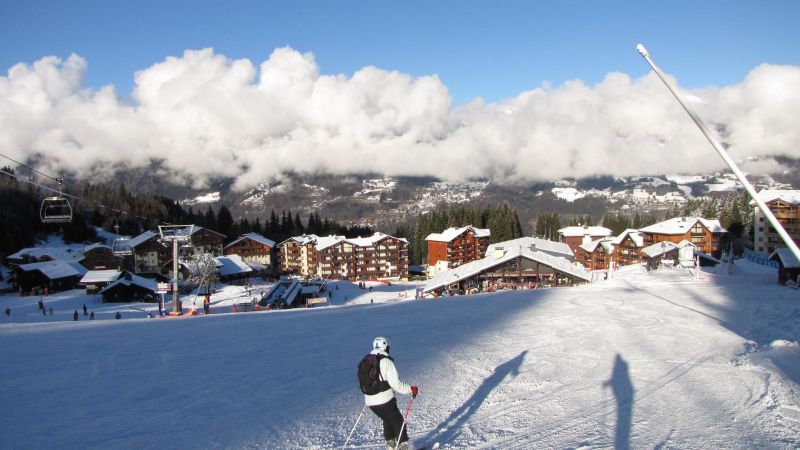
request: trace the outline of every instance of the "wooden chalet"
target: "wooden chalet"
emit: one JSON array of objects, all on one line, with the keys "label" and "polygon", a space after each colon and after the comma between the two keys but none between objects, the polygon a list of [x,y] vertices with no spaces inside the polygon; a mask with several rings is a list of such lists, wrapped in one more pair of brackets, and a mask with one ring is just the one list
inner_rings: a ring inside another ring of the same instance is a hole
[{"label": "wooden chalet", "polygon": [[158,302],[158,296],[156,292],[157,281],[139,276],[126,271],[122,276],[99,291],[98,294],[102,296],[103,302],[132,302],[136,301],[149,302]]},{"label": "wooden chalet", "polygon": [[726,234],[727,230],[721,226],[719,220],[690,217],[677,217],[641,229],[644,247],[663,242],[671,242],[677,244],[685,240],[691,242],[698,250],[719,259],[721,252],[720,240],[722,236]]},{"label": "wooden chalet", "polygon": [[440,233],[432,233],[426,237],[428,254],[427,258],[428,268],[428,275],[432,276],[443,270],[454,268],[469,262],[484,258],[492,234],[489,229],[480,229],[470,225],[459,228],[449,228]]},{"label": "wooden chalet", "polygon": [[237,254],[246,262],[250,261],[259,263],[271,268],[273,263],[272,253],[276,246],[275,242],[257,233],[247,233],[228,244],[223,249],[224,255],[230,255]]},{"label": "wooden chalet", "polygon": [[589,243],[593,241],[611,236],[612,230],[601,226],[590,226],[584,225],[582,226],[570,226],[562,228],[558,230],[559,236],[559,241],[568,245],[577,258],[579,252],[578,248],[580,245]]},{"label": "wooden chalet", "polygon": [[91,271],[96,270],[117,269],[121,262],[121,258],[114,255],[111,247],[103,244],[96,243],[84,247],[83,252],[83,259],[79,260],[82,265]]},{"label": "wooden chalet", "polygon": [[642,233],[638,230],[632,229],[627,229],[621,233],[611,241],[614,249],[613,254],[613,262],[615,266],[623,266],[641,263],[643,259],[641,251],[644,247],[644,241]]},{"label": "wooden chalet", "polygon": [[794,283],[795,286],[800,286],[800,262],[790,250],[786,247],[779,247],[773,251],[769,258],[772,260],[777,261],[779,265],[778,275],[779,281],[782,284]]},{"label": "wooden chalet", "polygon": [[611,238],[604,238],[581,244],[578,248],[576,260],[589,270],[608,270],[611,266],[612,261],[614,254],[614,247]]},{"label": "wooden chalet", "polygon": [[55,292],[69,290],[75,288],[77,284],[85,272],[85,270],[80,264],[74,263],[70,263],[60,260],[52,260],[40,262],[20,265],[14,269],[14,288],[19,290],[24,294],[39,294],[46,290],[49,292]]}]

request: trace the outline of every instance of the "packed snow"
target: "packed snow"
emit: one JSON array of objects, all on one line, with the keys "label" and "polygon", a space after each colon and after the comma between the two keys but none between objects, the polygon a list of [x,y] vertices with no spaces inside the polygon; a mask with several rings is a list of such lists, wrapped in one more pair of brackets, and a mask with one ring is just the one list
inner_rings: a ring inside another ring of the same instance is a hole
[{"label": "packed snow", "polygon": [[[421,387],[409,413],[411,439],[419,446],[438,442],[448,449],[677,448],[795,448],[800,446],[800,347],[800,291],[778,285],[775,271],[738,260],[730,274],[726,264],[713,272],[698,273],[680,269],[646,272],[637,265],[611,274],[609,279],[586,286],[415,300],[416,283],[368,284],[365,290],[345,281],[330,283],[331,306],[304,309],[233,313],[231,305],[259,294],[267,285],[221,286],[212,296],[213,314],[166,319],[146,318],[154,304],[105,304],[76,290],[42,298],[55,314],[43,316],[37,307],[38,297],[1,296],[2,308],[12,312],[0,315],[0,398],[1,448],[157,448],[340,449],[353,429],[348,448],[384,449],[380,421],[368,410],[355,425],[364,402],[356,383],[356,366],[376,335],[388,336],[401,379]],[[97,314],[94,322],[82,315],[82,304]],[[401,395],[397,402],[404,413],[411,398]],[[122,320],[112,319],[121,310]]]}]

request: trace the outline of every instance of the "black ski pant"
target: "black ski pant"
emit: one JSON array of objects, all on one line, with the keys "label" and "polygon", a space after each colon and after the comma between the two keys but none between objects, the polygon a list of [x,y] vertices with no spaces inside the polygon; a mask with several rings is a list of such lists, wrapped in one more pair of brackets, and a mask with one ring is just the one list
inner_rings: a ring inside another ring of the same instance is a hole
[{"label": "black ski pant", "polygon": [[[404,419],[398,408],[396,398],[392,398],[389,402],[375,406],[370,406],[370,408],[383,422],[384,436],[385,440],[391,440],[395,439],[398,443],[408,441],[407,426],[403,428]],[[401,432],[402,427],[402,436],[398,437]]]}]

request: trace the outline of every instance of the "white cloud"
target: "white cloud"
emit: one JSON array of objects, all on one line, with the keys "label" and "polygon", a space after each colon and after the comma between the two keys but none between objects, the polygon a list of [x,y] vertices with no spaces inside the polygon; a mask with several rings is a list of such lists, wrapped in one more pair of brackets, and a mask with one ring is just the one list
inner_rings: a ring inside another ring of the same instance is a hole
[{"label": "white cloud", "polygon": [[[288,48],[278,48],[257,68],[250,60],[232,60],[209,49],[188,51],[135,73],[134,104],[120,102],[112,86],[93,91],[83,85],[87,62],[75,54],[64,60],[48,56],[30,65],[17,63],[0,82],[0,152],[18,159],[40,156],[41,168],[52,173],[70,171],[87,176],[101,176],[117,163],[143,168],[155,160],[198,187],[217,176],[236,176],[236,188],[244,189],[288,171],[344,174],[371,171],[395,175],[433,175],[452,182],[483,176],[499,182],[546,180],[604,174],[619,176],[686,172],[705,173],[723,168],[722,162],[654,74],[635,80],[624,74],[612,73],[594,87],[577,80],[555,87],[544,85],[501,103],[488,104],[479,99],[460,107],[453,106],[446,86],[435,76],[416,77],[368,66],[351,75],[321,75],[313,57]],[[793,120],[800,112],[800,67],[763,65],[754,69],[740,85],[686,92],[704,101],[691,103],[709,125],[724,125],[724,137],[734,158],[779,154],[800,157],[800,131]]]}]

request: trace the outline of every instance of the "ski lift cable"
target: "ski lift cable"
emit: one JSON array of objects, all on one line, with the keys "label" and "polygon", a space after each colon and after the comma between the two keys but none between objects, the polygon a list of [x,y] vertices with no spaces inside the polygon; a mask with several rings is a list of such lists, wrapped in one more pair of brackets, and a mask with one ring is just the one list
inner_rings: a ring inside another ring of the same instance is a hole
[{"label": "ski lift cable", "polygon": [[[17,180],[33,185],[42,189],[48,191],[58,194],[63,197],[67,197],[81,202],[81,198],[58,189],[43,185],[26,177],[0,169],[0,173],[7,175],[16,179]],[[108,207],[100,203],[93,203],[94,206],[111,211],[112,212],[123,215],[128,215],[127,211],[116,209],[117,208]],[[146,217],[135,215],[134,217],[138,219],[147,220]],[[43,176],[53,179],[47,175],[43,174]],[[0,154],[0,156],[6,156],[1,154]],[[35,170],[32,167],[31,170]],[[88,203],[85,200],[84,203]]]},{"label": "ski lift cable", "polygon": [[47,174],[28,165],[15,160],[7,155],[0,153],[0,157],[1,156],[19,165],[27,168],[34,172],[35,172],[60,184],[64,183],[63,182],[63,178],[59,177],[54,177]]}]

